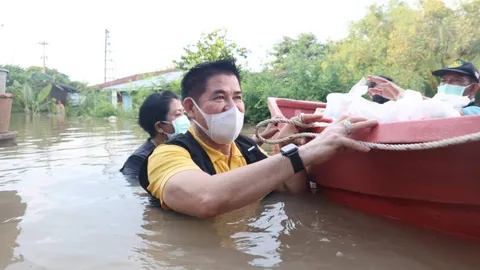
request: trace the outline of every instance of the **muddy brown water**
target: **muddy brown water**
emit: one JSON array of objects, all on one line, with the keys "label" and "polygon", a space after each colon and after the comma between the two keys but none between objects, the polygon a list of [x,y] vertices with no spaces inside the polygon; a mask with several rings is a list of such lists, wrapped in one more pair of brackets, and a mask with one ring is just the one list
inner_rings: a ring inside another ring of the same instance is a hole
[{"label": "muddy brown water", "polygon": [[[273,194],[261,202],[211,220],[199,220],[164,211],[150,204],[145,192],[136,183],[126,180],[118,171],[126,157],[147,138],[133,120],[118,119],[114,123],[103,119],[42,117],[29,118],[22,115],[13,115],[10,130],[18,130],[17,146],[0,148],[0,269],[263,269],[339,269],[374,270],[378,269],[405,270],[480,269],[480,243],[448,236],[404,225],[397,222],[363,214],[324,199],[318,193],[299,197]],[[245,133],[253,132],[251,128],[245,128]]]}]

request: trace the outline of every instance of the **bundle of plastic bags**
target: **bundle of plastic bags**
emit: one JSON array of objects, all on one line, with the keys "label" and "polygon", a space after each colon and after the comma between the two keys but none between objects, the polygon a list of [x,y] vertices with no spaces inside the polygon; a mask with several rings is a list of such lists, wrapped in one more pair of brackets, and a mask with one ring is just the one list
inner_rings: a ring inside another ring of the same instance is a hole
[{"label": "bundle of plastic bags", "polygon": [[412,90],[406,90],[402,98],[395,101],[391,100],[383,104],[380,104],[361,97],[368,92],[367,81],[363,77],[360,82],[353,86],[348,93],[330,93],[327,97],[327,105],[324,112],[325,116],[336,119],[342,115],[348,115],[359,116],[371,119],[375,119],[382,123],[428,119],[437,118],[443,118],[460,116],[459,110],[470,102],[468,97],[444,94],[440,93],[429,99],[424,99],[420,92]]}]

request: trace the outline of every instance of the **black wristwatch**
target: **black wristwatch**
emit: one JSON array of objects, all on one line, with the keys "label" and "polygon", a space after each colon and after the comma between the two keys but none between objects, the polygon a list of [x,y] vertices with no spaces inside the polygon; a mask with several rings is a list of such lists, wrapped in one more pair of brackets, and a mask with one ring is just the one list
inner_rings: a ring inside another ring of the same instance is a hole
[{"label": "black wristwatch", "polygon": [[305,168],[303,162],[298,152],[298,148],[295,144],[291,143],[281,148],[280,151],[282,155],[289,158],[292,164],[294,170],[294,174],[306,169]]}]

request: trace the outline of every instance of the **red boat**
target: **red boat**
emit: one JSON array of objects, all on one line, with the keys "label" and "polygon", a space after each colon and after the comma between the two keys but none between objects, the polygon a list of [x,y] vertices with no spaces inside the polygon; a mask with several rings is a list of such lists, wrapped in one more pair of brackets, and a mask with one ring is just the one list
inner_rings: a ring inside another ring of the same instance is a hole
[{"label": "red boat", "polygon": [[[427,150],[391,151],[373,149],[367,153],[344,153],[323,164],[314,167],[312,171],[319,190],[324,195],[349,207],[369,213],[391,218],[417,226],[469,238],[480,240],[480,172],[475,169],[480,167],[480,141]],[[463,116],[461,117],[401,122],[381,124],[368,134],[356,135],[353,139],[370,142],[394,144],[416,143],[434,141],[479,132],[480,128],[480,116]],[[272,117],[283,117],[290,118],[301,113],[314,113],[317,108],[326,108],[326,103],[274,98],[268,98],[268,105]],[[278,153],[278,146],[272,150]],[[315,133],[321,129],[313,129]]]}]

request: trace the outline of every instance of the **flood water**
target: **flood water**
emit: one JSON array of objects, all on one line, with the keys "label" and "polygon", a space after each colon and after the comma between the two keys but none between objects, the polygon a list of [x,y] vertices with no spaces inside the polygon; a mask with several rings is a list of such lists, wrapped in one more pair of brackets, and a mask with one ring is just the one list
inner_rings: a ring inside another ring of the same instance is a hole
[{"label": "flood water", "polygon": [[396,222],[359,213],[323,199],[319,193],[301,197],[274,194],[261,202],[211,220],[199,220],[178,215],[151,205],[146,194],[141,187],[124,179],[119,170],[128,155],[146,139],[145,133],[138,128],[134,120],[117,119],[116,123],[102,119],[82,118],[64,119],[45,117],[27,118],[23,115],[13,115],[10,130],[18,130],[17,146],[0,148],[0,269],[261,269],[337,269],[374,270],[378,269],[405,270],[480,269],[480,243],[456,238],[403,225]]}]

